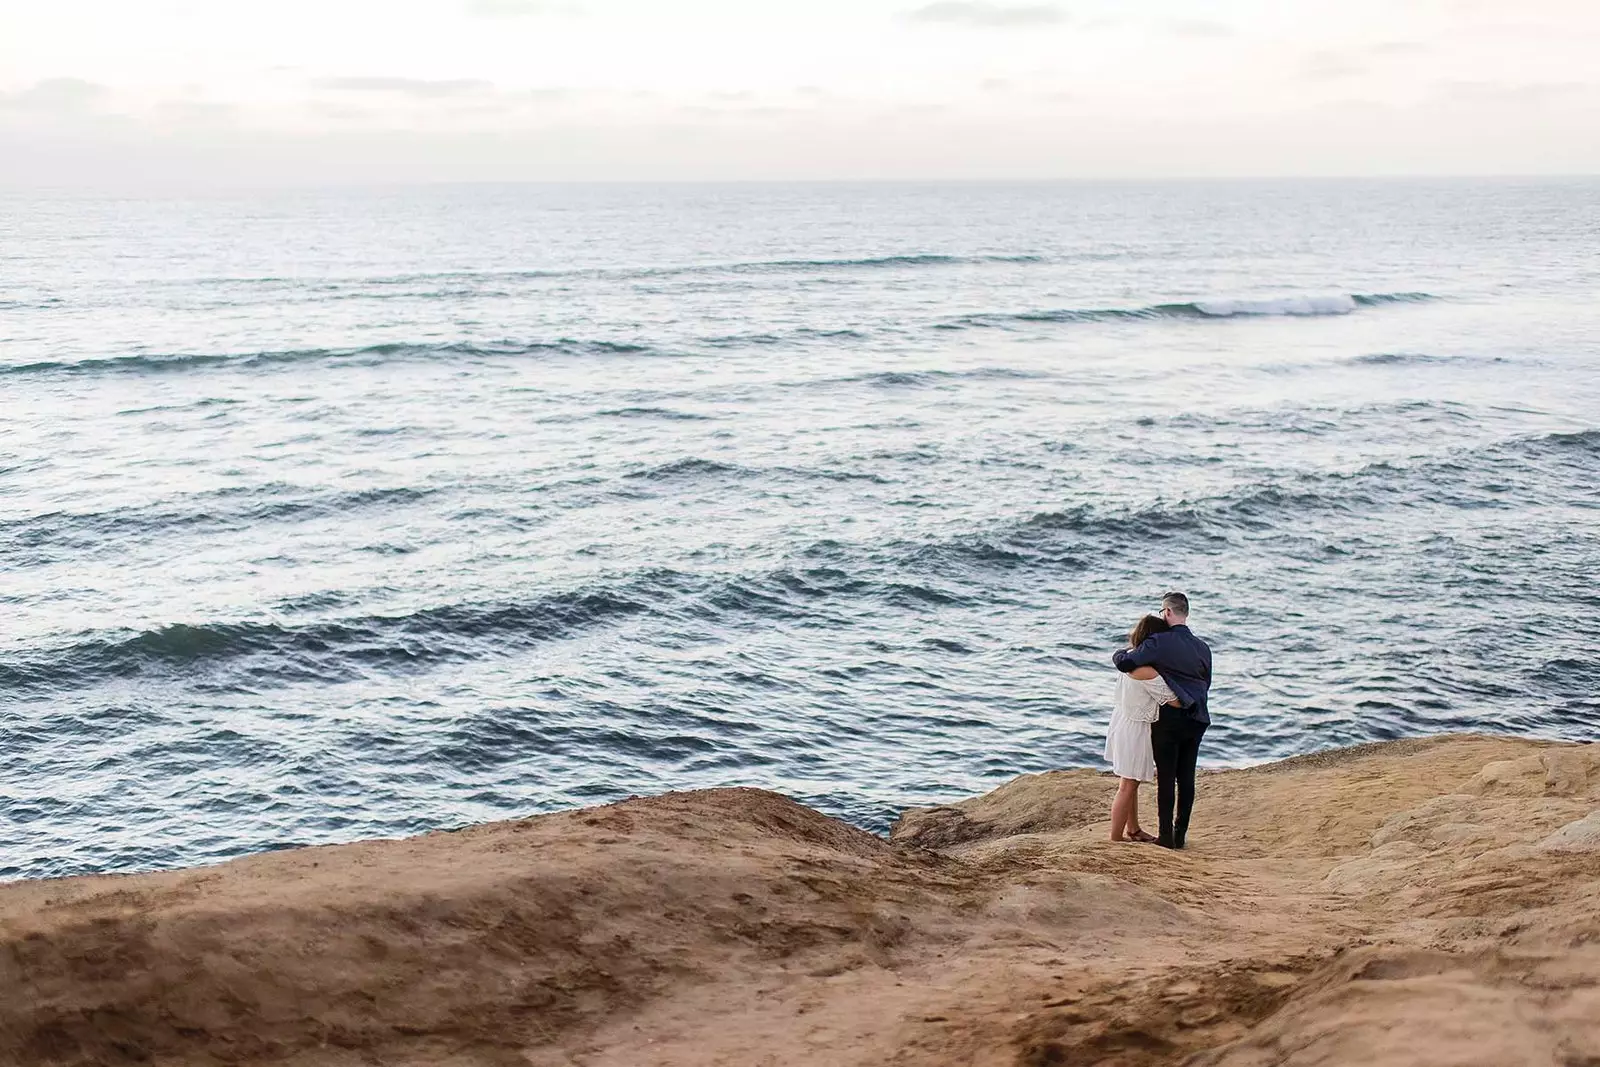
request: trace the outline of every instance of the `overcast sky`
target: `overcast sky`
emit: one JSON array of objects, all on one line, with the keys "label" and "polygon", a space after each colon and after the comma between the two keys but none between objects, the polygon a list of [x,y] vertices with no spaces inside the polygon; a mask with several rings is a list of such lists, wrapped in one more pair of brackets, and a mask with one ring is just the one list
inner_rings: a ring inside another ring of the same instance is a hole
[{"label": "overcast sky", "polygon": [[1586,0],[1064,0],[1060,3],[966,0],[307,0],[0,0],[0,185],[124,182],[256,183],[391,180],[1128,177],[1286,175],[1600,173],[1600,1]]}]

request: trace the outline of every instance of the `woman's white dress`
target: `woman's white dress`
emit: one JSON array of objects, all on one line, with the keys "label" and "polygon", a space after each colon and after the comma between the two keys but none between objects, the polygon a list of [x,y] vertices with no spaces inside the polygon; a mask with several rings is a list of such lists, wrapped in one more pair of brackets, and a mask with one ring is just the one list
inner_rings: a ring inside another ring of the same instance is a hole
[{"label": "woman's white dress", "polygon": [[1162,678],[1139,680],[1126,673],[1119,673],[1113,711],[1107,736],[1104,755],[1118,777],[1143,781],[1153,781],[1156,771],[1151,739],[1151,725],[1158,718],[1160,706],[1174,700],[1174,694]]}]

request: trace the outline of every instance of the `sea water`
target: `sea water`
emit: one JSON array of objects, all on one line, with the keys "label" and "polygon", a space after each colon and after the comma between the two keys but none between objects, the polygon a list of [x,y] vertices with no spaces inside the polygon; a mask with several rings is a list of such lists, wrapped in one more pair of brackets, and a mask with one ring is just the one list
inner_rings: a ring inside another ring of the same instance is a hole
[{"label": "sea water", "polygon": [[285,846],[404,834],[669,790],[736,784],[772,788],[879,832],[899,809],[972,795],[1021,772],[1098,765],[1121,635],[1170,588],[1187,591],[1217,667],[1203,765],[1238,765],[1357,742],[1460,729],[1594,740],[1600,717],[1600,181],[447,186],[197,196],[0,194],[0,877],[175,867]]}]

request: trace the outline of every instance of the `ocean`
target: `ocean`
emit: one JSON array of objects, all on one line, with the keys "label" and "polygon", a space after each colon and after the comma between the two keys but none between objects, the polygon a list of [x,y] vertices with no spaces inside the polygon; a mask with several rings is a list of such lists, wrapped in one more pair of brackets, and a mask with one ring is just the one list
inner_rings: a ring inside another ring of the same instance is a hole
[{"label": "ocean", "polygon": [[1600,180],[955,184],[444,186],[178,196],[0,193],[0,878],[173,868],[296,845],[396,836],[670,790],[737,784],[772,788],[877,832],[903,808],[972,796],[1023,772],[1099,765],[1120,636],[1170,588],[1188,591],[1218,671],[1201,765],[1235,766],[1364,741],[1467,729],[1595,741],[1600,731]]}]

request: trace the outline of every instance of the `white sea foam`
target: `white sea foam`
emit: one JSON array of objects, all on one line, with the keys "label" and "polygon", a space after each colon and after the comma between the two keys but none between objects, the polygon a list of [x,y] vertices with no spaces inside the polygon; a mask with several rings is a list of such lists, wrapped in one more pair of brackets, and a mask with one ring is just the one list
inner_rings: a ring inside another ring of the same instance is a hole
[{"label": "white sea foam", "polygon": [[1287,296],[1252,299],[1231,299],[1196,301],[1193,306],[1202,314],[1215,317],[1252,316],[1296,316],[1341,315],[1355,311],[1358,305],[1355,298],[1347,293],[1323,296]]}]

